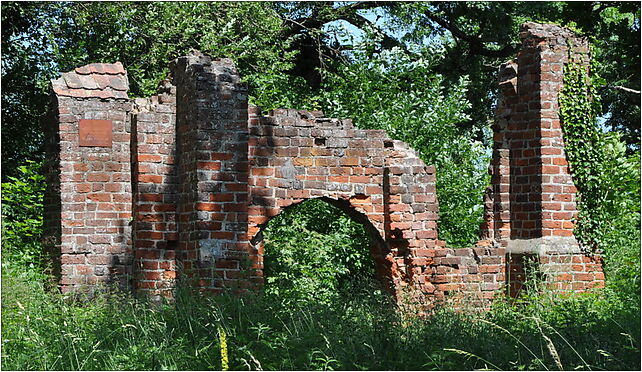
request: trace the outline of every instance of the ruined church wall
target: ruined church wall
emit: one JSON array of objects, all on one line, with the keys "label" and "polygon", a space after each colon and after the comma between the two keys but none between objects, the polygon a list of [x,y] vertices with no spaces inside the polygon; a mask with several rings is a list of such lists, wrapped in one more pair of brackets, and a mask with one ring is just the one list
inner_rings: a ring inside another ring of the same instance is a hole
[{"label": "ruined church wall", "polygon": [[384,131],[355,129],[350,120],[326,118],[321,112],[278,110],[266,113],[248,103],[248,92],[232,62],[194,53],[171,62],[170,73],[155,97],[129,100],[127,75],[121,64],[93,64],[76,69],[51,82],[57,97],[46,121],[48,164],[45,222],[46,248],[57,260],[57,270],[63,292],[115,281],[150,298],[170,297],[179,277],[204,291],[246,290],[263,284],[263,244],[261,230],[270,219],[291,205],[318,197],[336,206],[367,228],[374,242],[371,252],[382,280],[388,282],[399,300],[421,301],[427,310],[441,302],[479,309],[487,308],[493,297],[506,293],[517,296],[527,278],[527,267],[534,263],[552,288],[561,291],[581,291],[604,284],[600,257],[583,252],[572,233],[576,209],[576,194],[564,152],[558,98],[569,53],[588,61],[586,42],[558,26],[525,24],[521,34],[523,46],[516,60],[503,65],[499,73],[499,94],[494,131],[493,159],[490,166],[492,185],[487,193],[482,239],[474,247],[453,249],[437,238],[438,208],[435,167],[425,164],[405,143],[388,138]]}]

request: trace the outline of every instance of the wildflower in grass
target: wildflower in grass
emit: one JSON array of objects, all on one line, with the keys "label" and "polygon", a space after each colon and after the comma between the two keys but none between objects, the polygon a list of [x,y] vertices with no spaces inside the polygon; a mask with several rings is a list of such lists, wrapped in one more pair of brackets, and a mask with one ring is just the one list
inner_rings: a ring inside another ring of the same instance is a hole
[{"label": "wildflower in grass", "polygon": [[229,370],[228,352],[227,347],[227,337],[225,331],[223,327],[219,326],[218,328],[219,336],[220,347],[221,361],[221,370],[225,371]]}]

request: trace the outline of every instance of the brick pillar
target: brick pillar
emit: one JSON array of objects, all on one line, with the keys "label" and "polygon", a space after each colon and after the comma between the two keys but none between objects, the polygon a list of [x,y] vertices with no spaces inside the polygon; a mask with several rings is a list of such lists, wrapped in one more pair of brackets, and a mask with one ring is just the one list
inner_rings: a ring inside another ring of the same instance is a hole
[{"label": "brick pillar", "polygon": [[501,65],[498,76],[499,92],[493,127],[493,154],[489,171],[491,175],[491,188],[486,192],[484,224],[482,226],[482,239],[493,239],[503,247],[507,246],[511,231],[511,219],[510,198],[511,192],[510,141],[508,127],[512,112],[512,108],[517,104],[517,63],[512,61]]},{"label": "brick pillar", "polygon": [[122,287],[127,286],[131,268],[130,223],[132,206],[130,176],[130,126],[128,113],[131,109],[127,94],[128,79],[121,63],[113,64],[91,64],[63,74],[61,78],[51,81],[55,95],[54,106],[47,128],[48,168],[48,186],[46,200],[45,220],[46,232],[45,243],[54,254],[59,253],[60,284],[64,293],[76,288],[117,281]]},{"label": "brick pillar", "polygon": [[133,243],[135,260],[134,269],[136,278],[135,285],[137,292],[151,299],[159,299],[160,296],[171,297],[177,273],[176,269],[175,256],[178,240],[176,220],[177,178],[175,166],[176,149],[175,144],[175,134],[176,88],[166,79],[159,94],[148,99],[136,99],[132,122],[132,181],[134,212]]},{"label": "brick pillar", "polygon": [[247,182],[248,122],[247,87],[242,83],[232,61],[228,59],[214,60],[207,56],[198,53],[176,59],[172,64],[173,82],[177,89],[177,137],[179,184],[178,228],[179,236],[179,258],[185,271],[197,281],[197,287],[219,292],[221,287],[234,287],[238,281],[243,260],[247,256],[250,247],[247,236],[247,202],[248,186]]},{"label": "brick pillar", "polygon": [[[563,86],[563,65],[569,61],[569,51],[574,60],[581,60],[588,64],[588,43],[560,26],[525,23],[520,34],[523,45],[517,57],[517,64],[511,63],[505,64],[500,71],[500,96],[497,110],[494,157],[491,167],[493,178],[492,205],[493,211],[486,217],[492,220],[486,233],[492,234],[493,238],[508,250],[508,265],[520,265],[522,255],[535,255],[539,257],[540,269],[548,274],[546,278],[554,288],[565,290],[579,290],[604,284],[599,259],[583,254],[573,234],[573,220],[576,216],[576,189],[570,174],[564,148],[564,140],[560,121],[558,96]],[[511,254],[519,255],[519,259],[512,259]]]}]

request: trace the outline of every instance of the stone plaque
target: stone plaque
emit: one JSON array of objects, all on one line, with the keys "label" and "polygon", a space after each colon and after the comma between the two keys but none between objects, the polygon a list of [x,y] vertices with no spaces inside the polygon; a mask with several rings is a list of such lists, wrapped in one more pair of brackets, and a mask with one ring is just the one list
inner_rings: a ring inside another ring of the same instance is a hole
[{"label": "stone plaque", "polygon": [[112,120],[81,119],[79,123],[79,146],[84,147],[112,147]]}]

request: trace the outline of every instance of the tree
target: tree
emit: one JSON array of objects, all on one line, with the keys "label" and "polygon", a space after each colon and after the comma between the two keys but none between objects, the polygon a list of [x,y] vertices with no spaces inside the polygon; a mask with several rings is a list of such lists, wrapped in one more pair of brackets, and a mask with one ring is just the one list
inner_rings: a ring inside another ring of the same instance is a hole
[{"label": "tree", "polygon": [[43,158],[42,135],[39,124],[39,119],[49,103],[46,83],[53,75],[52,56],[48,48],[47,27],[46,19],[51,15],[51,3],[2,3],[2,99],[2,180],[7,181],[9,176],[16,176],[20,174],[18,167],[27,159],[39,160]]},{"label": "tree", "polygon": [[[551,22],[571,27],[588,37],[594,46],[598,73],[606,80],[601,91],[603,106],[602,114],[606,116],[606,126],[624,132],[628,144],[639,148],[640,64],[640,4],[636,2],[375,2],[338,3],[334,2],[288,3],[276,5],[286,27],[285,35],[296,35],[301,52],[295,61],[297,74],[307,79],[312,88],[319,88],[325,59],[335,59],[353,47],[335,42],[336,38],[323,27],[332,22],[344,21],[374,36],[372,40],[377,40],[374,51],[400,47],[410,56],[421,59],[421,50],[435,43],[445,46],[445,59],[433,70],[446,78],[446,83],[457,84],[459,76],[468,75],[471,81],[467,96],[472,105],[470,120],[461,124],[470,127],[482,125],[492,118],[495,91],[497,65],[515,56],[518,46],[519,25],[526,21]],[[382,22],[372,22],[366,15],[375,11],[381,16]]]}]

